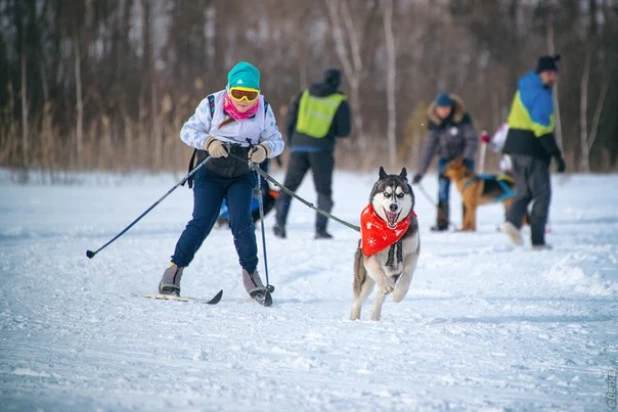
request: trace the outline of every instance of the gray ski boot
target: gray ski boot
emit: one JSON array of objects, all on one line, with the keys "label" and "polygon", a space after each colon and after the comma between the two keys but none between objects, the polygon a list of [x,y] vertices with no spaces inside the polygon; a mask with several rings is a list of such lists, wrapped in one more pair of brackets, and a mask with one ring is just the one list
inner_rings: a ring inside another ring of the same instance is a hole
[{"label": "gray ski boot", "polygon": [[272,305],[272,300],[271,293],[275,291],[273,285],[265,286],[264,285],[257,270],[250,275],[246,270],[243,269],[243,284],[246,290],[250,297],[260,304],[267,307]]},{"label": "gray ski boot", "polygon": [[159,292],[160,294],[180,296],[180,284],[183,271],[184,267],[179,267],[172,263],[165,271],[163,275],[159,284]]},{"label": "gray ski boot", "polygon": [[242,272],[243,274],[243,284],[248,294],[251,295],[259,291],[265,291],[266,289],[261,279],[258,271],[253,272],[253,274],[249,274],[244,268]]}]

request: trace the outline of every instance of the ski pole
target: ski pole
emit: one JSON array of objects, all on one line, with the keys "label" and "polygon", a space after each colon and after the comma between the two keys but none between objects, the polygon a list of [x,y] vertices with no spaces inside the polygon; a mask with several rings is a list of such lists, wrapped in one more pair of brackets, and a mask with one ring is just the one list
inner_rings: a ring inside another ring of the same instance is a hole
[{"label": "ski pole", "polygon": [[114,237],[102,246],[95,251],[87,250],[86,255],[90,260],[98,253],[114,242],[124,234],[130,229],[162,201],[176,189],[183,184],[203,166],[210,161],[211,157],[208,157],[199,163],[186,175],[177,183],[165,194],[153,204],[138,217]]},{"label": "ski pole", "polygon": [[[320,214],[341,224],[357,232],[360,232],[360,227],[345,221],[333,215],[318,208],[312,203],[308,201],[289,189],[285,186],[276,180],[270,175],[262,170],[258,168],[254,169],[259,175],[263,177],[269,182],[291,196],[298,200],[306,206]],[[242,160],[242,158],[232,154],[228,156],[230,156],[238,160]]]},{"label": "ski pole", "polygon": [[269,275],[265,234],[264,223],[263,195],[262,190],[262,176],[256,170],[261,170],[259,164],[257,164],[250,162],[250,166],[256,171],[256,175],[258,180],[257,185],[257,190],[260,219],[261,232],[263,253],[264,259],[264,264],[266,284],[266,288],[270,291]]},{"label": "ski pole", "polygon": [[[432,198],[426,191],[423,186],[419,183],[418,183],[414,186],[417,186],[428,201],[436,208],[438,208],[438,203],[435,202]],[[450,220],[447,222],[449,226],[451,226],[455,228],[455,226]]]},{"label": "ski pole", "polygon": [[420,190],[426,198],[432,205],[433,206],[437,208],[438,206],[438,205],[433,199],[426,191],[423,186],[419,183],[416,184],[416,185]]},{"label": "ski pole", "polygon": [[481,144],[479,158],[479,173],[484,173],[487,146],[490,140],[490,137],[487,131],[483,130],[480,137]]}]

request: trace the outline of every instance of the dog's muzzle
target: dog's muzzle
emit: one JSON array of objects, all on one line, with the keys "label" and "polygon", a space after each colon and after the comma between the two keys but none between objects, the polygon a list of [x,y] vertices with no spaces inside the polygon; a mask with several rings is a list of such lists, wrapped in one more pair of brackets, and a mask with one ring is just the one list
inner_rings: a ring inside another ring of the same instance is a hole
[{"label": "dog's muzzle", "polygon": [[394,228],[396,227],[400,212],[397,204],[391,203],[389,206],[389,210],[384,209],[385,214],[387,222],[387,224],[390,228]]}]

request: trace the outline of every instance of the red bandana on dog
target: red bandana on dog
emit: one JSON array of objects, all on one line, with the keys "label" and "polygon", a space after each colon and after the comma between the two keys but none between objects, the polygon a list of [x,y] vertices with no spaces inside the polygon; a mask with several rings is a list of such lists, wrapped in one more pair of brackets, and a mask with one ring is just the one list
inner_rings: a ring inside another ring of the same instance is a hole
[{"label": "red bandana on dog", "polygon": [[[399,222],[395,228],[390,228],[387,224],[381,217],[377,215],[372,205],[370,203],[361,213],[360,222],[361,220],[361,248],[364,255],[369,256],[373,255],[389,247],[401,239],[408,229],[410,222],[410,216]],[[416,215],[413,210],[411,214]]]}]

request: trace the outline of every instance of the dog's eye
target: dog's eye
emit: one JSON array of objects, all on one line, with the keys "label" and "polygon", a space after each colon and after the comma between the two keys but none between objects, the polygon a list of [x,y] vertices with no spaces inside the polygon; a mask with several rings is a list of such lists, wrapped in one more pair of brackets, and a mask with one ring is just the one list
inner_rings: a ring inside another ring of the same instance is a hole
[{"label": "dog's eye", "polygon": [[383,194],[385,198],[390,198],[391,194],[387,192],[383,192],[385,193]]},{"label": "dog's eye", "polygon": [[404,197],[404,193],[402,192],[398,194],[397,195],[398,198],[403,198]]}]

